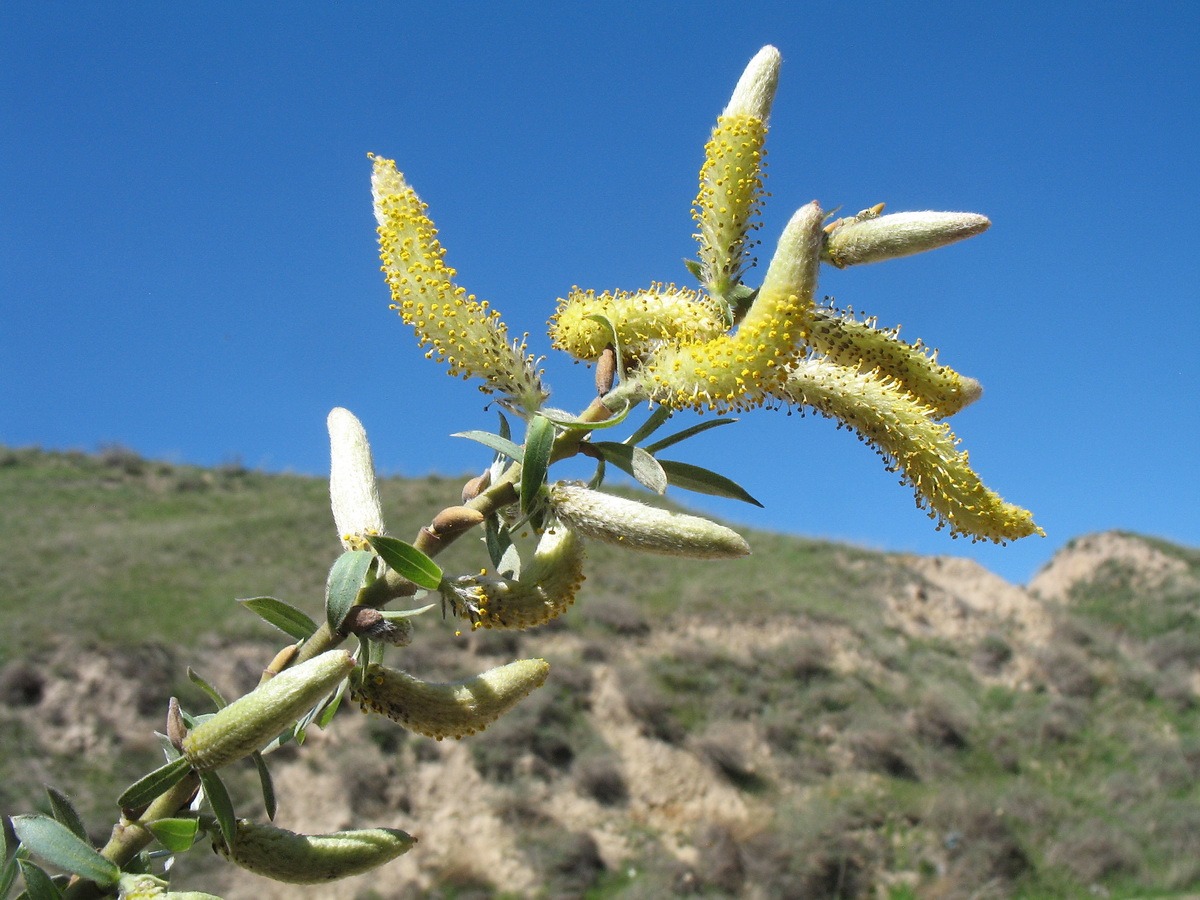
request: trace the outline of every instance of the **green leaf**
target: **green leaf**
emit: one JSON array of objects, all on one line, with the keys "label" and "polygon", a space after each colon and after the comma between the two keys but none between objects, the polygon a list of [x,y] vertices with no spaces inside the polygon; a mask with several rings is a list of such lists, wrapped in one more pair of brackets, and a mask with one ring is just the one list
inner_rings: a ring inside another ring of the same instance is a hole
[{"label": "green leaf", "polygon": [[147,828],[162,845],[174,853],[182,853],[191,848],[195,841],[199,830],[199,824],[197,818],[163,818],[147,824]]},{"label": "green leaf", "polygon": [[[89,840],[86,829],[81,817],[68,797],[63,793],[54,787],[47,785],[46,789],[53,817],[57,821],[66,827],[77,837],[85,841]],[[0,835],[0,854],[2,854],[3,846],[3,839]],[[0,860],[4,859],[4,855],[0,855]]]},{"label": "green leaf", "polygon": [[512,539],[508,527],[501,523],[498,516],[493,514],[485,521],[485,539],[487,549],[493,568],[498,570],[505,553],[512,544]]},{"label": "green leaf", "polygon": [[704,280],[702,264],[697,260],[684,257],[683,262],[688,271],[696,280],[702,284]]},{"label": "green leaf", "polygon": [[523,460],[523,449],[507,438],[502,436],[479,430],[471,430],[463,432],[454,433],[450,436],[474,440],[504,455],[508,456],[520,464]]},{"label": "green leaf", "polygon": [[257,614],[269,624],[298,640],[306,640],[317,630],[317,624],[306,614],[290,604],[272,597],[259,597],[248,599],[241,599],[237,601],[247,609]]},{"label": "green leaf", "polygon": [[335,562],[328,575],[326,589],[326,607],[327,623],[333,632],[338,633],[342,622],[350,608],[355,604],[359,591],[363,588],[367,573],[374,560],[374,554],[364,550],[350,550],[343,553]]},{"label": "green leaf", "polygon": [[587,485],[591,490],[597,490],[603,482],[606,470],[606,461],[602,458],[597,461],[597,467]]},{"label": "green leaf", "polygon": [[204,791],[220,827],[226,846],[233,846],[236,833],[236,815],[228,792],[223,782],[214,770],[200,773],[200,777]]},{"label": "green leaf", "polygon": [[143,777],[125,790],[119,797],[117,802],[122,809],[140,809],[183,779],[190,770],[190,764],[186,758],[182,756],[167,763]]},{"label": "green leaf", "polygon": [[105,887],[115,884],[120,875],[119,866],[99,854],[91,845],[78,837],[65,825],[48,817],[29,815],[12,817],[13,830],[18,838],[32,853],[53,866]]},{"label": "green leaf", "polygon": [[672,412],[668,407],[660,406],[653,410],[645,422],[627,439],[623,443],[630,445],[638,445],[670,418]]},{"label": "green leaf", "polygon": [[499,419],[498,434],[502,439],[511,440],[511,426],[501,410],[497,410]]},{"label": "green leaf", "polygon": [[345,693],[339,691],[333,699],[323,706],[315,719],[316,725],[324,730],[332,720],[338,709]]},{"label": "green leaf", "polygon": [[541,414],[552,421],[556,425],[573,430],[595,430],[613,427],[624,421],[634,407],[627,403],[622,410],[611,417],[601,421],[586,421],[565,411],[551,408],[542,408]]},{"label": "green leaf", "polygon": [[425,554],[413,546],[395,538],[382,536],[370,535],[367,539],[381,559],[392,569],[418,586],[427,590],[436,590],[443,577],[442,569]]},{"label": "green leaf", "polygon": [[27,860],[19,859],[17,864],[25,884],[25,895],[31,900],[61,900],[62,894],[44,870]]},{"label": "green leaf", "polygon": [[277,799],[273,784],[273,780],[262,753],[257,751],[251,755],[258,773],[264,802],[264,807],[269,820],[273,820],[277,810]]},{"label": "green leaf", "polygon": [[[651,444],[646,446],[647,453],[655,454],[668,447],[713,428],[724,425],[734,423],[738,419],[728,418],[720,418],[702,421]],[[637,443],[635,440],[630,443]]]},{"label": "green leaf", "polygon": [[682,462],[667,460],[658,460],[670,484],[686,490],[704,494],[740,500],[762,508],[762,504],[735,482],[726,477],[705,468]]},{"label": "green leaf", "polygon": [[593,442],[592,446],[598,450],[606,461],[615,465],[633,477],[640,483],[659,494],[664,493],[668,484],[668,480],[659,462],[643,449],[622,443],[608,442]]},{"label": "green leaf", "polygon": [[555,434],[555,425],[543,415],[536,415],[530,420],[526,436],[520,491],[521,510],[527,516],[534,512],[536,502],[546,481]]},{"label": "green leaf", "polygon": [[190,681],[199,687],[205,692],[214,703],[218,710],[222,709],[228,704],[220,692],[189,666],[187,669],[187,674]]}]

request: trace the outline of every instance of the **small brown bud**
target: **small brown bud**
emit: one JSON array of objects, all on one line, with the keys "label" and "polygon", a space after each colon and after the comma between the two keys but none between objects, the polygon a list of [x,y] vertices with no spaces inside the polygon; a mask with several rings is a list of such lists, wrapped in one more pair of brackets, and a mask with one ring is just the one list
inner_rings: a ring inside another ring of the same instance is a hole
[{"label": "small brown bud", "polygon": [[462,500],[464,504],[474,499],[485,490],[490,485],[491,477],[490,470],[485,470],[482,474],[469,480],[464,486],[462,492]]},{"label": "small brown bud", "polygon": [[430,529],[436,536],[445,537],[451,537],[462,533],[482,523],[485,517],[480,511],[465,506],[455,506],[444,509],[436,515],[431,524]]},{"label": "small brown bud", "polygon": [[397,646],[405,646],[412,641],[413,627],[408,619],[390,620],[377,610],[368,607],[356,606],[351,608],[342,622],[341,629],[345,632],[359,635],[368,639]]},{"label": "small brown bud", "polygon": [[182,750],[183,741],[187,733],[187,729],[182,716],[180,706],[176,697],[172,696],[169,701],[167,721],[167,736],[173,746],[178,750]]},{"label": "small brown bud", "polygon": [[596,363],[595,382],[598,396],[603,396],[611,390],[615,381],[616,369],[616,357],[615,350],[610,344],[601,353]]}]

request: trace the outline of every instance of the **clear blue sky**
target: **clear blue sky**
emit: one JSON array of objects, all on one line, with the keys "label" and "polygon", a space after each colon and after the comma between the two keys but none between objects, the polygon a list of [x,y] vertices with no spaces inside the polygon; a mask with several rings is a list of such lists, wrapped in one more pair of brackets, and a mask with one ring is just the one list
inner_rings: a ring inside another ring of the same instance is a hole
[{"label": "clear blue sky", "polygon": [[[846,540],[881,549],[966,554],[1021,582],[1073,535],[1119,527],[1200,545],[1197,161],[1200,6],[1193,2],[934,3],[746,3],[66,3],[11,0],[0,11],[0,304],[0,443],[89,450],[116,441],[154,458],[321,473],[328,464],[324,417],[333,405],[347,406],[366,422],[381,471],[410,475],[478,470],[487,452],[448,433],[494,425],[481,394],[426,361],[388,305],[375,250],[367,151],[394,158],[428,204],[460,280],[548,353],[543,322],[571,285],[621,289],[688,277],[679,260],[694,253],[689,212],[702,145],[744,64],[766,42],[780,47],[785,64],[772,122],[764,242],[770,247],[789,214],[811,198],[852,212],[884,200],[890,209],[967,209],[992,217],[988,234],[933,254],[825,275],[821,292],[941,349],[941,360],[984,382],[985,397],[953,421],[987,485],[1034,512],[1049,534],[1000,549],[939,534],[868,448],[827,420],[761,412],[693,441],[680,456],[731,474],[767,505],[764,511],[680,493],[676,498],[745,524]],[[556,354],[546,364],[558,407],[585,404],[591,373]]]}]

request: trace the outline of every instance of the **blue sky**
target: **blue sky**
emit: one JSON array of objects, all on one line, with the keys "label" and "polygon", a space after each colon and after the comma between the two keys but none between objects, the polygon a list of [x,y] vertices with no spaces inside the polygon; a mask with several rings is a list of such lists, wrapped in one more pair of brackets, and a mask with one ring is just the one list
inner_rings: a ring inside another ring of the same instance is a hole
[{"label": "blue sky", "polygon": [[[676,456],[726,472],[766,503],[766,510],[679,493],[677,499],[741,523],[902,551],[969,555],[1013,580],[1024,581],[1072,536],[1117,527],[1200,545],[1198,484],[1197,134],[1200,9],[1194,2],[993,4],[867,2],[836,8],[794,2],[550,4],[306,3],[105,4],[8,2],[0,13],[0,112],[6,137],[0,152],[0,444],[91,449],[117,441],[153,458],[319,473],[328,465],[324,417],[333,405],[351,408],[367,424],[381,471],[409,475],[476,471],[487,452],[448,433],[495,424],[481,394],[427,362],[388,305],[375,251],[367,151],[394,158],[427,203],[461,282],[548,354],[543,322],[571,286],[635,289],[655,280],[688,280],[680,259],[695,253],[689,212],[704,140],[744,64],[764,43],[779,46],[785,61],[771,126],[763,245],[770,247],[792,211],[815,197],[826,208],[961,209],[987,213],[995,224],[983,237],[923,256],[823,275],[821,292],[941,349],[941,360],[984,382],[985,396],[953,423],[987,485],[1034,512],[1049,534],[1002,547],[951,540],[914,508],[911,495],[852,434],[823,419],[760,411],[684,445]],[[592,374],[555,353],[546,364],[557,407],[586,404]]]}]

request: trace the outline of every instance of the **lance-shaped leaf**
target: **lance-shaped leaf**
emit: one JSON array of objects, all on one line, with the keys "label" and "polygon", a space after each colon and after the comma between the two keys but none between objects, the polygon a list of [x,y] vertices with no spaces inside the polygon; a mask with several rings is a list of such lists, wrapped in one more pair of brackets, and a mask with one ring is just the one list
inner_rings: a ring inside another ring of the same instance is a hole
[{"label": "lance-shaped leaf", "polygon": [[593,442],[592,447],[601,454],[604,460],[618,467],[649,489],[660,495],[664,493],[668,485],[668,478],[659,462],[647,450],[624,443],[608,442]]},{"label": "lance-shaped leaf", "polygon": [[158,796],[182,780],[188,773],[191,764],[185,758],[180,757],[170,761],[138,780],[123,791],[117,802],[122,809],[138,809],[145,806]]},{"label": "lance-shaped leaf", "polygon": [[384,536],[374,536],[368,540],[376,553],[393,570],[418,586],[427,590],[436,590],[443,576],[441,567],[424,553],[411,545],[398,539]]},{"label": "lance-shaped leaf", "polygon": [[682,489],[709,495],[735,499],[761,507],[761,503],[735,482],[720,474],[699,466],[672,460],[658,460],[669,483]]},{"label": "lance-shaped leaf", "polygon": [[210,805],[217,820],[221,833],[227,842],[231,842],[235,833],[237,818],[229,793],[223,781],[215,771],[205,771],[200,773],[200,778],[204,793]]},{"label": "lance-shaped leaf", "polygon": [[[70,799],[62,792],[52,786],[45,786],[52,813],[54,819],[66,827],[75,835],[82,840],[87,841],[88,837],[85,825]],[[0,856],[0,861],[5,857]]]},{"label": "lance-shaped leaf", "polygon": [[243,607],[257,614],[269,624],[298,640],[307,640],[317,629],[317,625],[307,614],[290,604],[272,597],[259,597],[237,600]]},{"label": "lance-shaped leaf", "polygon": [[14,832],[23,845],[32,853],[49,864],[105,887],[115,884],[120,874],[119,866],[102,856],[88,843],[78,837],[66,826],[48,817],[28,815],[12,817],[12,823]]},{"label": "lance-shaped leaf", "polygon": [[[336,560],[327,577],[325,605],[328,625],[333,632],[339,632],[345,615],[354,604],[366,581],[367,575],[374,561],[374,554],[365,550],[347,550]],[[367,540],[377,540],[380,536],[369,536]]]},{"label": "lance-shaped leaf", "polygon": [[62,894],[49,875],[35,864],[26,859],[17,859],[16,862],[26,886],[25,896],[30,900],[61,900]]},{"label": "lance-shaped leaf", "polygon": [[726,418],[718,418],[700,422],[646,446],[646,451],[651,454],[656,454],[660,451],[713,428],[734,423],[738,419]]},{"label": "lance-shaped leaf", "polygon": [[521,510],[526,516],[533,513],[539,495],[546,480],[555,434],[554,424],[543,415],[534,415],[529,424],[525,442],[520,491]]},{"label": "lance-shaped leaf", "polygon": [[523,461],[524,452],[522,448],[506,437],[479,430],[472,430],[453,434],[450,436],[465,438],[476,441],[496,451],[509,457],[519,463]]},{"label": "lance-shaped leaf", "polygon": [[175,853],[181,853],[187,851],[194,844],[199,831],[199,824],[197,818],[165,818],[150,822],[146,826],[158,841],[169,850]]}]

